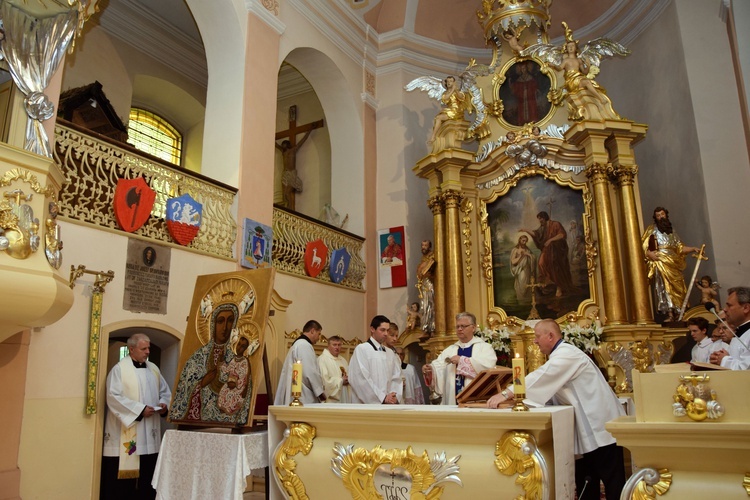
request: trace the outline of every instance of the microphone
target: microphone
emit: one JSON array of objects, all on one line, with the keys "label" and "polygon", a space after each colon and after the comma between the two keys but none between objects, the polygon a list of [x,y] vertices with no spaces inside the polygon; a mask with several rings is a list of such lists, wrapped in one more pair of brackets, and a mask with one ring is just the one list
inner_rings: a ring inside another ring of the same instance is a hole
[{"label": "microphone", "polygon": [[587,487],[592,480],[591,476],[586,475],[588,476],[585,476],[585,479],[583,487],[581,491],[577,496],[580,499],[584,498],[583,495]]},{"label": "microphone", "polygon": [[750,351],[750,347],[738,336],[734,333],[734,329],[729,326],[724,319],[723,319],[717,314],[715,305],[711,302],[705,303],[705,308],[715,316],[734,336],[743,346],[746,350]]}]

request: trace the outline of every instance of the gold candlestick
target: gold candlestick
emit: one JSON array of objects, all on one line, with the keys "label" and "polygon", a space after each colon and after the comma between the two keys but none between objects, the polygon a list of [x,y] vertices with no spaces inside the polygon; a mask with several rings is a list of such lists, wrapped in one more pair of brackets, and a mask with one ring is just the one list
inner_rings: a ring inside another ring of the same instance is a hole
[{"label": "gold candlestick", "polygon": [[520,412],[523,411],[529,411],[528,407],[523,401],[525,398],[525,393],[515,393],[515,403],[511,410]]}]

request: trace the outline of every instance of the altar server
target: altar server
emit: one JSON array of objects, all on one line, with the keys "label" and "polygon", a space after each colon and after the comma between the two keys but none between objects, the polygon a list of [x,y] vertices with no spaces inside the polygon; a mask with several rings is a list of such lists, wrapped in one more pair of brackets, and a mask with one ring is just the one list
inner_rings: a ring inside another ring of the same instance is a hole
[{"label": "altar server", "polygon": [[[575,412],[575,434],[574,443],[576,455],[582,455],[575,462],[575,475],[578,498],[582,500],[596,500],[600,498],[599,481],[603,481],[607,500],[618,499],[625,483],[624,463],[622,448],[616,445],[616,440],[605,428],[606,423],[625,414],[624,409],[597,366],[588,355],[576,347],[563,341],[559,325],[553,319],[539,321],[535,327],[535,341],[541,352],[549,357],[548,362],[525,376],[526,398],[538,404],[572,405]],[[489,408],[495,408],[504,401],[513,398],[512,386],[491,398],[488,402]]]},{"label": "altar server", "polygon": [[318,364],[323,382],[326,396],[326,403],[350,403],[348,375],[348,364],[345,358],[340,355],[343,339],[338,336],[333,336],[328,339],[328,346],[318,358]]},{"label": "altar server", "polygon": [[711,352],[711,348],[713,341],[707,336],[708,322],[704,317],[692,317],[687,322],[690,334],[693,339],[696,343],[691,350],[691,361],[694,362],[708,363]]},{"label": "altar server", "polygon": [[103,449],[101,495],[103,499],[137,498],[152,499],[157,495],[151,484],[161,442],[160,423],[167,412],[171,392],[158,367],[147,360],[150,352],[150,338],[144,334],[136,333],[127,340],[129,355],[114,366],[108,375],[106,383],[107,391],[106,401],[107,405]]},{"label": "altar server", "polygon": [[423,373],[426,380],[431,380],[436,392],[442,395],[442,405],[455,405],[457,395],[482,371],[494,367],[497,361],[497,356],[492,346],[483,340],[474,336],[476,329],[476,318],[473,314],[466,312],[457,314],[455,327],[458,342],[448,347],[431,363],[423,366]]},{"label": "altar server", "polygon": [[406,363],[406,354],[403,348],[397,346],[396,352],[401,362],[401,374],[403,385],[403,404],[425,404],[424,395],[421,381],[416,370],[413,365]]},{"label": "altar server", "polygon": [[351,397],[353,403],[378,404],[399,404],[402,396],[402,387],[400,366],[392,361],[389,355],[395,356],[394,352],[389,353],[384,344],[390,325],[389,318],[378,314],[372,320],[370,326],[370,339],[356,347],[350,361],[349,382],[352,390]]},{"label": "altar server", "polygon": [[729,350],[720,350],[713,353],[710,358],[711,363],[718,364],[723,367],[735,370],[745,370],[750,369],[750,352],[746,346],[750,346],[750,287],[735,287],[729,289],[724,311],[728,325],[735,329],[734,333],[735,337],[730,342]]},{"label": "altar server", "polygon": [[322,330],[320,323],[314,320],[310,320],[303,326],[303,331],[290,348],[283,365],[274,402],[275,405],[287,405],[292,401],[291,388],[295,362],[300,361],[302,365],[302,390],[300,401],[304,404],[318,403],[326,399],[322,378],[320,373],[314,348],[314,344],[318,341]]}]

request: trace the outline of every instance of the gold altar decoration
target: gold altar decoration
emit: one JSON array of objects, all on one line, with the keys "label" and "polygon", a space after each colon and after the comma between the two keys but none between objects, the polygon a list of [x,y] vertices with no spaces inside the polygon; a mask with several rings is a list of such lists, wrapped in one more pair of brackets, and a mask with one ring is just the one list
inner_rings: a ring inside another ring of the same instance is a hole
[{"label": "gold altar decoration", "polygon": [[519,431],[511,431],[505,433],[497,443],[495,453],[496,458],[495,465],[502,474],[509,476],[519,474],[514,483],[523,488],[525,494],[522,498],[531,499],[541,499],[548,482],[545,460],[539,452],[535,438],[527,433]]},{"label": "gold altar decoration", "polygon": [[444,452],[436,455],[431,461],[426,449],[421,456],[415,454],[409,445],[406,450],[400,449],[383,450],[379,445],[370,451],[360,447],[355,449],[353,444],[346,446],[336,442],[333,449],[332,470],[343,482],[353,499],[372,500],[383,498],[393,498],[417,500],[436,500],[442,497],[444,487],[438,485],[445,482],[452,482],[461,485],[458,462],[460,456],[447,459]]},{"label": "gold altar decoration", "polygon": [[305,423],[293,423],[284,432],[284,438],[277,448],[274,454],[274,468],[276,481],[293,500],[308,500],[304,485],[296,473],[297,462],[292,458],[300,452],[307,456],[312,449],[316,433],[316,428]]},{"label": "gold altar decoration", "polygon": [[667,468],[657,470],[648,468],[637,472],[628,481],[623,492],[623,497],[635,500],[655,500],[657,496],[663,496],[669,491],[672,481],[672,475]]},{"label": "gold altar decoration", "polygon": [[[618,394],[632,391],[631,371],[650,372],[657,365],[669,363],[674,350],[672,341],[685,333],[655,323],[641,242],[643,228],[638,178],[645,171],[637,164],[634,147],[646,137],[647,125],[619,116],[612,103],[617,99],[595,81],[607,57],[628,56],[629,50],[613,40],[577,40],[573,23],[562,23],[566,35],[562,45],[550,45],[549,0],[478,0],[477,18],[493,56],[488,61],[470,60],[465,71],[449,82],[446,75],[424,76],[411,81],[404,89],[424,91],[439,104],[426,156],[417,162],[412,171],[428,183],[428,201],[433,217],[433,247],[435,258],[435,333],[421,345],[433,355],[456,340],[453,324],[454,314],[467,309],[489,324],[516,321],[529,324],[539,317],[560,322],[570,313],[585,318],[597,310],[603,330],[602,344],[594,354],[599,365],[608,366]],[[563,228],[567,250],[558,242],[560,256],[567,251],[572,286],[539,264],[546,237],[536,216],[542,212]],[[449,88],[458,80],[465,100],[481,94],[484,104],[481,109],[459,108]],[[544,361],[531,344],[524,341],[524,352],[530,372]],[[525,246],[534,258],[531,264],[514,264],[510,253]],[[478,119],[483,123],[480,134],[469,132],[477,129]],[[545,96],[533,100],[523,95]]]},{"label": "gold altar decoration", "polygon": [[472,228],[471,214],[474,210],[474,205],[470,200],[466,199],[462,202],[461,211],[464,215],[462,219],[462,223],[464,227],[461,232],[463,236],[462,244],[464,245],[465,265],[465,269],[467,280],[471,282],[472,272],[471,258],[472,256],[472,242],[471,237],[472,233],[471,226]]},{"label": "gold altar decoration", "polygon": [[69,286],[73,290],[76,280],[85,274],[92,274],[96,276],[92,289],[90,321],[86,390],[87,394],[86,403],[86,413],[90,415],[97,412],[97,385],[99,365],[103,297],[105,286],[114,279],[114,271],[89,271],[83,264],[76,267],[71,265]]},{"label": "gold altar decoration", "polygon": [[[67,313],[73,302],[73,294],[68,285],[68,279],[58,270],[62,255],[59,243],[59,228],[56,223],[58,191],[63,183],[63,175],[57,166],[48,158],[3,143],[0,147],[0,280],[3,284],[3,290],[0,294],[0,315],[4,319],[0,326],[0,342],[25,329],[45,326],[55,322]],[[55,243],[57,248],[51,248],[49,243]]]},{"label": "gold altar decoration", "polygon": [[[685,500],[703,500],[707,498],[719,498],[723,500],[747,498],[747,494],[741,486],[748,472],[747,465],[750,461],[750,423],[746,417],[750,408],[750,394],[743,390],[738,391],[736,387],[745,387],[750,379],[750,372],[725,370],[710,372],[710,386],[725,397],[726,415],[710,424],[686,418],[674,419],[673,409],[667,402],[675,393],[676,373],[643,373],[633,371],[633,397],[635,415],[618,417],[605,425],[619,445],[630,450],[633,463],[643,467],[626,482],[622,498],[655,499],[658,495]],[[699,380],[703,374],[695,374]]]},{"label": "gold altar decoration", "polygon": [[750,473],[747,473],[744,478],[743,481],[743,486],[746,491],[747,495],[750,496]]},{"label": "gold altar decoration", "polygon": [[703,421],[707,419],[715,420],[721,418],[724,414],[724,408],[722,404],[717,401],[717,393],[707,385],[711,378],[706,373],[698,374],[682,375],[679,377],[680,383],[677,387],[673,399],[673,413],[675,417],[682,417],[686,416],[695,421]]}]

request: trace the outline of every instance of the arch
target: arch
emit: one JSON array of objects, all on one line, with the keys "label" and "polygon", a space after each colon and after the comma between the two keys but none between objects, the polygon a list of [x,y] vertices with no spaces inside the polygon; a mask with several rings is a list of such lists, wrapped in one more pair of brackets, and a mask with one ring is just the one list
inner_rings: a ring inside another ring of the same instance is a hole
[{"label": "arch", "polygon": [[362,121],[362,104],[356,103],[361,95],[355,95],[344,74],[334,61],[326,54],[310,47],[299,47],[289,52],[284,60],[293,66],[308,80],[321,103],[326,119],[331,145],[331,205],[343,216],[349,213],[349,231],[364,235],[364,177],[364,135]]},{"label": "arch", "polygon": [[205,123],[203,128],[202,173],[217,180],[235,186],[239,183],[242,119],[242,103],[244,99],[245,68],[246,23],[247,11],[242,0],[213,0],[209,2],[201,0],[185,0],[199,30],[204,46],[209,76],[206,97]]}]

